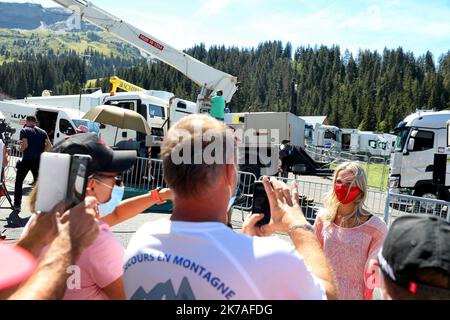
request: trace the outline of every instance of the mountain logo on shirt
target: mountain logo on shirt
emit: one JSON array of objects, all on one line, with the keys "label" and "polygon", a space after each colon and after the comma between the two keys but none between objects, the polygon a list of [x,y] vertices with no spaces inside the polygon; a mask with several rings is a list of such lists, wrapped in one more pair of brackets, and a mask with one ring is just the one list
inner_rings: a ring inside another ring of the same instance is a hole
[{"label": "mountain logo on shirt", "polygon": [[151,290],[147,293],[142,286],[138,288],[131,298],[131,300],[161,300],[164,298],[167,300],[196,300],[195,296],[193,292],[190,284],[187,278],[185,276],[182,281],[179,289],[177,293],[176,293],[173,285],[171,280],[166,281],[168,282],[158,284]]}]

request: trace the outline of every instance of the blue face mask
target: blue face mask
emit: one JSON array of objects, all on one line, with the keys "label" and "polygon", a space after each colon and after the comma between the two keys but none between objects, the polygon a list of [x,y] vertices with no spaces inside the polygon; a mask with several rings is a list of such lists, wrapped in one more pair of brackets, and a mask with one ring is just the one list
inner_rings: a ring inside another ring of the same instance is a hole
[{"label": "blue face mask", "polygon": [[98,209],[99,207],[99,214],[101,218],[102,218],[112,213],[120,203],[122,200],[124,195],[125,187],[114,186],[111,195],[111,199],[107,203],[99,204]]}]

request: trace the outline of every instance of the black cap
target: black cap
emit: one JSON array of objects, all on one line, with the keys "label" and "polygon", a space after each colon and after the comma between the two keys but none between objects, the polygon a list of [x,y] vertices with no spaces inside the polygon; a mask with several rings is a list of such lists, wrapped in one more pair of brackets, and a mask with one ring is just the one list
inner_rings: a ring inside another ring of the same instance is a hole
[{"label": "black cap", "polygon": [[414,294],[419,292],[429,295],[436,295],[450,297],[450,290],[433,287],[424,283],[420,283],[417,277],[417,271],[427,268],[436,268],[441,270],[450,276],[450,223],[438,217],[423,215],[407,215],[409,216],[400,217],[395,220],[390,229],[384,243],[383,248],[379,255],[379,262],[382,270],[392,281]]},{"label": "black cap", "polygon": [[84,134],[77,134],[70,137],[54,146],[52,152],[60,153],[90,155],[92,158],[90,169],[91,173],[96,172],[117,172],[121,173],[130,169],[136,161],[137,155],[136,151],[114,151],[101,139],[94,133],[88,133]]}]

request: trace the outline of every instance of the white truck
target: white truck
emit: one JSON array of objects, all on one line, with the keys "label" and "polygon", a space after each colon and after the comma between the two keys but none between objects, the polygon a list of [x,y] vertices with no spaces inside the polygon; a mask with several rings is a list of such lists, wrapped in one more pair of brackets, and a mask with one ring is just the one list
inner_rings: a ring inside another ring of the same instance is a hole
[{"label": "white truck", "polygon": [[273,176],[280,173],[286,176],[290,173],[301,175],[311,175],[328,176],[332,174],[331,170],[324,168],[325,164],[315,162],[305,151],[305,121],[289,112],[257,112],[253,113],[234,113],[225,115],[225,123],[235,131],[238,139],[239,157],[240,170],[253,173],[257,178],[263,175]]},{"label": "white truck", "polygon": [[304,140],[296,133],[305,131],[305,122],[291,113],[285,112],[258,112],[254,113],[237,113],[225,114],[225,123],[235,131],[238,141],[240,170],[253,173],[258,177],[262,175],[266,175],[270,176],[278,174],[280,166],[279,157],[280,147],[284,141],[290,141],[292,144],[304,147]]},{"label": "white truck", "polygon": [[171,93],[152,90],[140,92],[125,92],[117,93],[112,96],[109,94],[98,91],[91,94],[56,96],[30,97],[20,100],[14,100],[14,102],[33,105],[61,107],[73,109],[85,113],[99,105],[113,105],[134,111],[142,115],[147,121],[152,131],[152,135],[148,137],[135,131],[126,129],[119,129],[116,140],[116,129],[108,125],[101,125],[101,130],[102,138],[111,146],[115,146],[119,143],[132,140],[139,141],[146,141],[145,145],[152,148],[152,153],[158,154],[162,138],[167,132],[168,125],[177,121],[183,117],[200,112],[199,108],[195,103],[174,97]]},{"label": "white truck", "polygon": [[396,136],[390,134],[364,131],[361,131],[357,129],[341,129],[341,151],[356,154],[360,154],[372,157],[389,157],[394,150],[393,146],[395,146]]},{"label": "white truck", "polygon": [[341,150],[345,152],[354,153],[359,153],[360,145],[359,139],[360,137],[360,131],[357,129],[341,129]]},{"label": "white truck", "polygon": [[387,133],[383,133],[382,135],[385,140],[387,144],[386,151],[386,155],[390,156],[395,149],[397,138],[397,136],[392,134]]},{"label": "white truck", "polygon": [[379,133],[366,131],[359,131],[359,153],[369,156],[383,156],[387,147],[387,143],[383,136]]},{"label": "white truck", "polygon": [[0,101],[0,110],[4,115],[7,121],[16,131],[11,137],[12,140],[19,140],[20,131],[24,126],[26,121],[26,117],[30,115],[35,115],[39,123],[39,127],[47,132],[52,143],[55,144],[63,140],[68,136],[76,133],[76,129],[83,125],[88,132],[100,134],[99,125],[96,123],[83,119],[84,113],[70,108],[56,107],[46,107],[38,105],[20,103],[9,101]]},{"label": "white truck", "polygon": [[[406,193],[412,194],[419,197],[425,197],[435,199],[437,198],[437,188],[433,183],[434,159],[434,154],[450,154],[447,125],[450,118],[450,111],[432,112],[434,111],[419,111],[403,119],[396,128],[397,141],[395,150],[391,158],[390,188],[395,192]],[[450,180],[450,172],[447,170],[445,189],[441,194],[441,198],[445,200],[450,200],[449,194]]]},{"label": "white truck", "polygon": [[341,147],[341,131],[339,127],[326,125],[316,124],[314,130],[313,145],[317,147],[326,148],[335,148],[339,150]]}]

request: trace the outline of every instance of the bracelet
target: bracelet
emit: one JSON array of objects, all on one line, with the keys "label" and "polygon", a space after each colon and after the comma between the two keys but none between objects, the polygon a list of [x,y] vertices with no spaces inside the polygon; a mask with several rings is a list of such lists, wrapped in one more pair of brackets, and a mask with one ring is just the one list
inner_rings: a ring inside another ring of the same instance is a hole
[{"label": "bracelet", "polygon": [[162,188],[158,188],[151,191],[150,195],[151,199],[155,201],[157,205],[165,204],[166,202],[167,201],[162,201],[160,197],[159,192],[161,189]]},{"label": "bracelet", "polygon": [[313,227],[309,224],[307,223],[305,224],[295,224],[290,228],[289,229],[287,233],[289,234],[287,235],[291,235],[291,233],[297,229],[303,229],[307,231],[309,231],[315,233],[315,231]]}]

